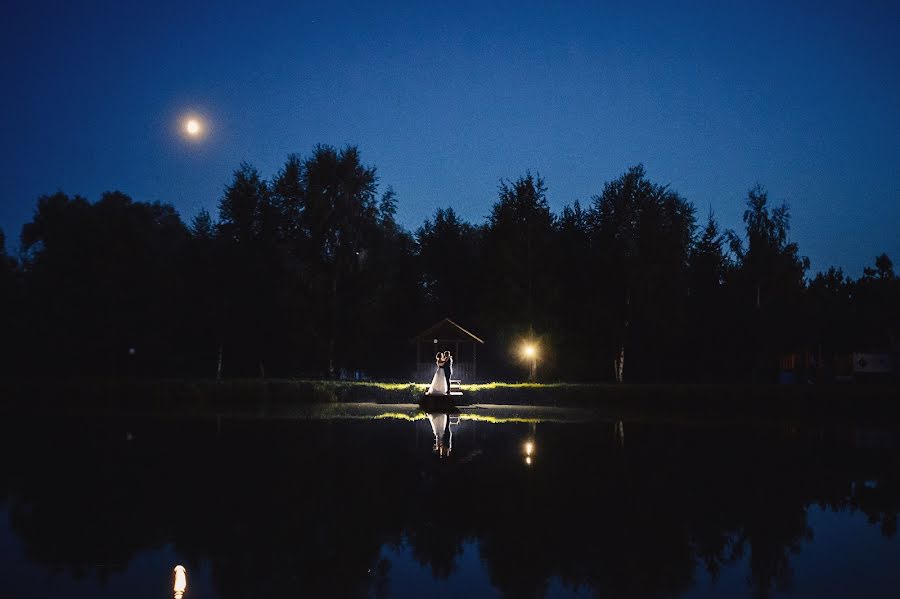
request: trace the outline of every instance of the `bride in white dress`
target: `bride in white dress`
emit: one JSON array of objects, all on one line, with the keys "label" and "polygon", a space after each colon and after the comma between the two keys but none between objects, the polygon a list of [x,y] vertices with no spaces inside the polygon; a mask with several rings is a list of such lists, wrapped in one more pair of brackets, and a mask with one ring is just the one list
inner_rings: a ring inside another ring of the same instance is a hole
[{"label": "bride in white dress", "polygon": [[450,392],[447,386],[447,381],[442,367],[444,363],[442,354],[439,352],[436,356],[436,371],[429,387],[426,393],[428,395],[446,395]]},{"label": "bride in white dress", "polygon": [[452,450],[452,430],[450,426],[450,417],[448,413],[437,413],[433,414],[429,413],[427,415],[431,425],[435,440],[434,445],[432,449],[441,457],[445,457],[449,456]]}]

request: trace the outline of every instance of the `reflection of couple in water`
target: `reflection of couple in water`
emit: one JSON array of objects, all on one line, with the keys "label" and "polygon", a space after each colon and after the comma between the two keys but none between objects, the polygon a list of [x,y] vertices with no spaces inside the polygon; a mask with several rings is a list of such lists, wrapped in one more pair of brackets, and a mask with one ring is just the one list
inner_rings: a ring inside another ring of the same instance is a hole
[{"label": "reflection of couple in water", "polygon": [[441,457],[449,457],[452,449],[452,432],[449,413],[426,413],[430,422],[435,439],[434,445],[432,450]]},{"label": "reflection of couple in water", "polygon": [[453,371],[453,359],[449,351],[445,351],[442,353],[437,353],[435,357],[436,370],[426,395],[449,395],[450,389],[450,381]]}]

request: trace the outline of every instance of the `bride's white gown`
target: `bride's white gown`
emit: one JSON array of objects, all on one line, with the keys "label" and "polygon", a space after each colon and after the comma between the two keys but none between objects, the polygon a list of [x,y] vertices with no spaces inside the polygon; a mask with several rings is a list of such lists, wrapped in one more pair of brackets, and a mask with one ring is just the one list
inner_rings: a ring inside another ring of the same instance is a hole
[{"label": "bride's white gown", "polygon": [[445,395],[448,393],[447,382],[442,368],[437,367],[435,374],[427,391],[427,394],[432,395]]}]

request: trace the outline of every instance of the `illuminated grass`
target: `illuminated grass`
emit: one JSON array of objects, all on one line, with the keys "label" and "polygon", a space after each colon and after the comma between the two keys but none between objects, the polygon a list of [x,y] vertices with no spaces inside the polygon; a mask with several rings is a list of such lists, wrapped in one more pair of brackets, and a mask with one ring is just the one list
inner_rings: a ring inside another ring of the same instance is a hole
[{"label": "illuminated grass", "polygon": [[491,383],[471,384],[461,385],[462,390],[476,391],[485,390],[490,390],[502,388],[515,389],[555,389],[566,388],[589,387],[594,385],[567,383],[551,383],[547,384],[531,383],[516,383],[492,382]]},{"label": "illuminated grass", "polygon": [[[498,417],[476,414],[458,414],[460,420],[484,422],[497,424],[510,423],[537,423],[543,421],[538,418],[508,417]],[[374,416],[373,419],[378,420],[388,419],[399,420],[403,420],[412,422],[425,419],[427,417],[425,413],[419,412],[413,416],[404,413],[392,412],[379,414]]]},{"label": "illuminated grass", "polygon": [[[301,379],[170,379],[89,377],[66,379],[21,379],[0,377],[0,396],[4,410],[43,414],[49,409],[79,413],[94,410],[101,412],[135,412],[173,416],[224,414],[280,417],[315,406],[340,411],[341,404],[369,404],[369,419],[383,410],[417,420],[416,409],[423,401],[427,384],[414,382],[344,381]],[[623,414],[639,417],[681,413],[736,416],[764,415],[807,420],[811,417],[842,419],[851,413],[861,422],[897,421],[900,411],[896,384],[874,385],[653,384],[575,383],[511,383],[495,381],[481,384],[463,384],[463,397],[447,398],[461,405],[487,405],[526,408],[538,407],[599,409],[620,420]],[[504,411],[495,416],[534,416],[531,412],[519,411],[513,414]],[[514,421],[502,417],[498,422]]]},{"label": "illuminated grass", "polygon": [[[389,391],[416,390],[426,391],[429,385],[425,383],[406,382],[402,383],[388,383],[372,381],[322,381],[313,380],[297,382],[305,382],[317,385],[339,387],[365,387],[376,388]],[[513,389],[543,389],[588,387],[597,386],[590,384],[568,383],[519,383],[491,382],[489,383],[463,384],[459,387],[463,390],[476,391],[504,388]]]},{"label": "illuminated grass", "polygon": [[542,420],[538,418],[508,417],[498,417],[475,414],[462,414],[460,417],[461,420],[484,422],[499,424],[506,423],[535,423],[542,422]]},{"label": "illuminated grass", "polygon": [[417,420],[425,419],[426,418],[425,414],[420,412],[413,416],[404,413],[391,412],[387,413],[379,414],[374,416],[373,419],[378,420],[389,419],[400,420],[404,420],[413,422]]},{"label": "illuminated grass", "polygon": [[388,391],[416,390],[420,389],[424,391],[428,388],[428,384],[412,383],[413,382],[401,383],[389,383],[370,381],[333,381],[311,380],[298,380],[297,382],[310,384],[325,387],[362,387],[375,388]]},{"label": "illuminated grass", "polygon": [[378,388],[380,389],[396,391],[396,390],[417,389],[427,389],[428,385],[427,384],[407,383],[391,383],[369,382],[355,382],[354,384]]},{"label": "illuminated grass", "polygon": [[[553,383],[546,384],[529,382],[514,383],[494,381],[485,383],[465,384],[460,386],[463,396],[462,401],[474,401],[496,403],[532,403],[566,401],[586,401],[602,393],[606,386],[593,384]],[[385,403],[420,402],[428,388],[428,384],[411,382],[348,381],[312,380],[295,380],[291,383],[299,388],[307,387],[313,401],[326,402],[361,402],[372,401]]]}]

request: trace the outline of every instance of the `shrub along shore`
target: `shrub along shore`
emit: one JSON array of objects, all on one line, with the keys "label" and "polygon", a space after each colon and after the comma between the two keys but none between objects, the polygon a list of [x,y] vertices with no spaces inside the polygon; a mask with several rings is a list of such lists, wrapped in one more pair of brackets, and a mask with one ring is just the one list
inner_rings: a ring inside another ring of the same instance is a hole
[{"label": "shrub along shore", "polygon": [[[290,417],[297,406],[326,403],[416,404],[422,400],[426,384],[272,379],[207,380],[203,379],[77,379],[42,381],[6,379],[0,382],[0,410],[5,412],[72,413],[137,412],[165,416],[199,416],[225,413],[261,417]],[[462,386],[463,396],[452,398],[456,405],[488,404],[574,407],[595,409],[615,418],[631,418],[674,413],[696,416],[723,416],[736,419],[773,416],[805,420],[832,419],[878,419],[900,415],[900,387],[893,385],[654,385],[489,383]]]}]

